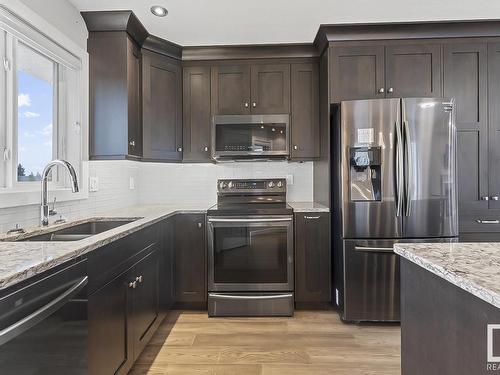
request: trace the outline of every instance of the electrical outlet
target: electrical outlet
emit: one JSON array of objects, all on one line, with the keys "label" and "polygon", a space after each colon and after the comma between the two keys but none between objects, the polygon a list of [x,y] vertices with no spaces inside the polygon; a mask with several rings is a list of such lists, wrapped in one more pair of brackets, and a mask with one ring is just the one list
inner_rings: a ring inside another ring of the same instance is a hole
[{"label": "electrical outlet", "polygon": [[130,190],[134,190],[135,188],[135,178],[131,176],[129,179],[129,186]]},{"label": "electrical outlet", "polygon": [[287,186],[288,184],[289,186],[294,184],[294,176],[292,175],[286,175]]},{"label": "electrical outlet", "polygon": [[97,192],[99,189],[99,181],[98,177],[89,177],[89,191],[92,192]]}]

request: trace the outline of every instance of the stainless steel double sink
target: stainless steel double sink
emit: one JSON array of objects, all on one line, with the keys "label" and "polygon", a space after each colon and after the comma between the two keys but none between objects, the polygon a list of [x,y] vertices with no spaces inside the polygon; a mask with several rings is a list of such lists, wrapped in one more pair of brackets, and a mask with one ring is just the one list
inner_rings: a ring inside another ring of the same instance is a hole
[{"label": "stainless steel double sink", "polygon": [[47,233],[37,234],[30,236],[23,237],[13,240],[17,242],[36,241],[40,242],[55,241],[78,241],[104,232],[130,223],[141,218],[131,218],[129,219],[111,219],[107,220],[97,219],[91,219],[85,222],[72,225],[58,230],[52,231],[48,229]]}]

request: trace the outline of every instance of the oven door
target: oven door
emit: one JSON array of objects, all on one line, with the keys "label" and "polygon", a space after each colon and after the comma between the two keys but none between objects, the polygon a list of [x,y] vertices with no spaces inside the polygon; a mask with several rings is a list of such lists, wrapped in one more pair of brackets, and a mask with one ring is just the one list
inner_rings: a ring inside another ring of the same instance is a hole
[{"label": "oven door", "polygon": [[293,291],[293,216],[257,216],[235,217],[208,217],[208,291],[244,292],[249,291]]},{"label": "oven door", "polygon": [[239,158],[272,157],[287,157],[289,154],[289,115],[220,115],[213,118],[212,144],[212,157],[215,159],[226,158],[230,159]]}]

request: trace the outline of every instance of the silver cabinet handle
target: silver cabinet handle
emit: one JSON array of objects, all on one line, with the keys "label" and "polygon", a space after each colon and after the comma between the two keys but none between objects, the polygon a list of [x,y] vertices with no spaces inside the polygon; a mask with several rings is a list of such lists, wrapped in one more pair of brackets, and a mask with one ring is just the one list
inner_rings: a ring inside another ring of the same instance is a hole
[{"label": "silver cabinet handle", "polygon": [[393,93],[394,91],[394,87],[393,89],[392,87],[388,89],[388,93]]},{"label": "silver cabinet handle", "polygon": [[198,228],[202,228],[202,223],[200,222],[196,225],[198,225]]},{"label": "silver cabinet handle", "polygon": [[245,109],[246,108],[250,107],[249,106],[249,103],[248,102],[244,102]]},{"label": "silver cabinet handle", "polygon": [[393,248],[379,247],[371,247],[355,246],[355,251],[362,252],[374,252],[378,253],[383,252],[388,253],[392,253],[394,252]]},{"label": "silver cabinet handle", "polygon": [[142,283],[143,279],[143,278],[142,274],[141,276],[136,277],[136,280],[138,283]]},{"label": "silver cabinet handle", "polygon": [[182,147],[178,147],[177,150],[178,152],[182,152],[183,148],[182,150]]},{"label": "silver cabinet handle", "polygon": [[7,342],[18,336],[29,329],[33,327],[54,313],[75,296],[88,283],[88,277],[84,276],[76,282],[68,289],[56,298],[37,310],[13,324],[5,328],[0,331],[0,346]]},{"label": "silver cabinet handle", "polygon": [[135,289],[137,286],[137,281],[132,281],[134,282],[130,282],[128,286],[130,287],[128,288]]},{"label": "silver cabinet handle", "polygon": [[482,196],[480,199],[484,201],[488,201],[490,199],[489,196]]},{"label": "silver cabinet handle", "polygon": [[256,108],[257,107],[257,103],[255,102],[253,102],[252,105],[253,108]]},{"label": "silver cabinet handle", "polygon": [[130,146],[135,147],[135,140],[131,140],[129,143]]},{"label": "silver cabinet handle", "polygon": [[500,220],[482,220],[478,219],[480,220],[476,220],[477,223],[482,224],[499,224],[500,222]]},{"label": "silver cabinet handle", "polygon": [[319,216],[304,216],[304,219],[318,219],[321,217]]},{"label": "silver cabinet handle", "polygon": [[209,150],[208,146],[205,146],[204,149],[205,152],[208,152]]},{"label": "silver cabinet handle", "polygon": [[293,148],[294,150],[298,150],[298,145],[294,145]]},{"label": "silver cabinet handle", "polygon": [[498,201],[499,199],[499,197],[497,196],[491,196],[490,199],[494,201]]},{"label": "silver cabinet handle", "polygon": [[378,93],[384,93],[385,91],[385,89],[384,88],[380,88],[378,91]]}]

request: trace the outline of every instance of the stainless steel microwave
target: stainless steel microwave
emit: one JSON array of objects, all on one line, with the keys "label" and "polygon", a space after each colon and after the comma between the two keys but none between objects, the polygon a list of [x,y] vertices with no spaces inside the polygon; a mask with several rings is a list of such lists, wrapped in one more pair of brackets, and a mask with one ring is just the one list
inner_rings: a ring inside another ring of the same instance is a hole
[{"label": "stainless steel microwave", "polygon": [[285,158],[289,156],[289,114],[284,115],[218,115],[213,117],[212,132],[212,157],[217,160],[228,159],[263,158],[276,158],[280,157]]}]

